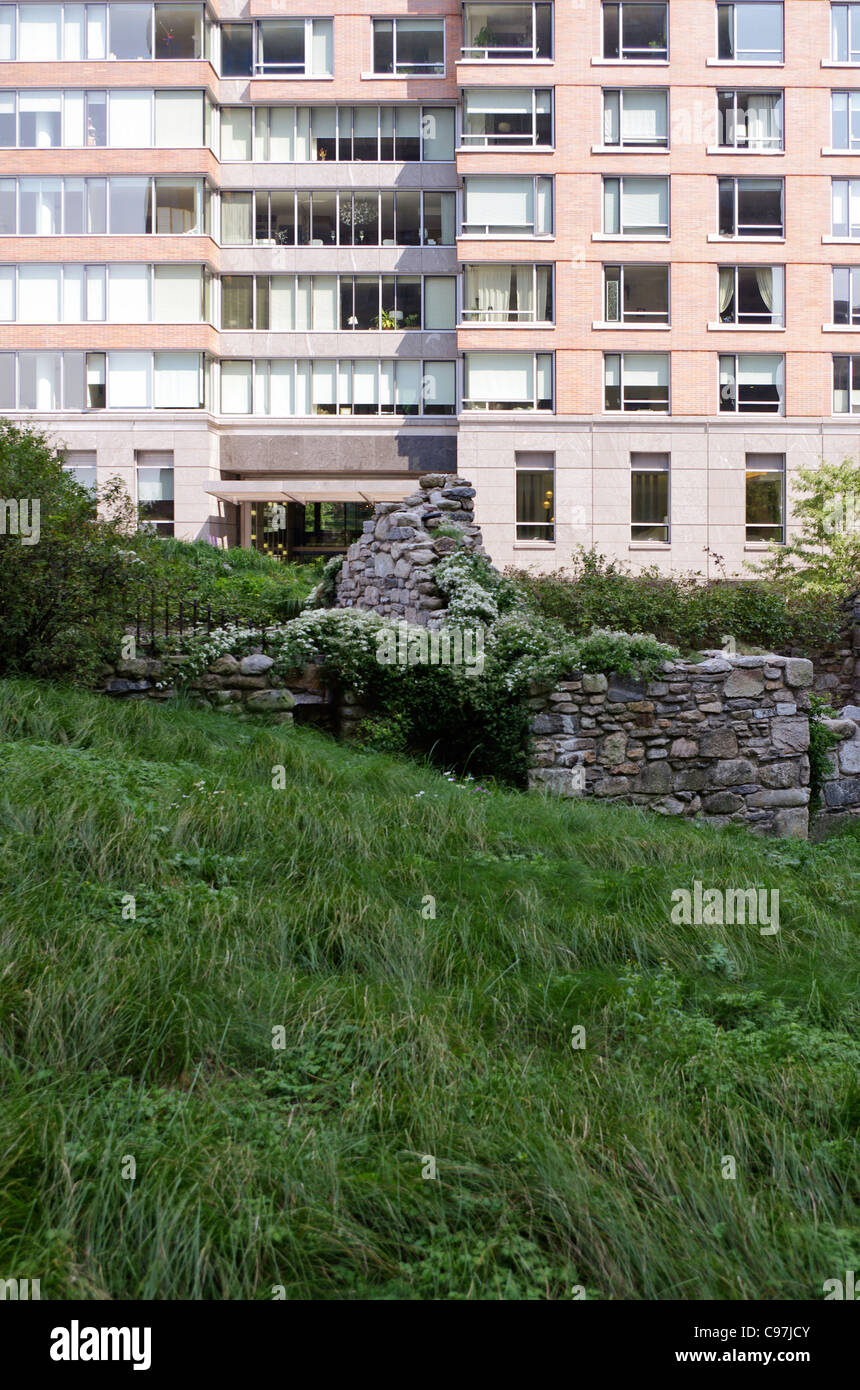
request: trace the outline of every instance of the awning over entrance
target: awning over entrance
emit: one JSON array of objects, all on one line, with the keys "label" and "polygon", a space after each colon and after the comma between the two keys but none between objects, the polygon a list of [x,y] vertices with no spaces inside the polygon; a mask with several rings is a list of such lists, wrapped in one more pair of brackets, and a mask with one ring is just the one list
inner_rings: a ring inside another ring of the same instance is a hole
[{"label": "awning over entrance", "polygon": [[303,504],[317,502],[355,502],[371,504],[378,502],[399,501],[415,489],[410,478],[361,478],[345,475],[329,475],[324,477],[297,476],[268,479],[246,479],[220,482],[206,486],[207,493],[221,500],[233,503],[252,502],[296,503]]}]

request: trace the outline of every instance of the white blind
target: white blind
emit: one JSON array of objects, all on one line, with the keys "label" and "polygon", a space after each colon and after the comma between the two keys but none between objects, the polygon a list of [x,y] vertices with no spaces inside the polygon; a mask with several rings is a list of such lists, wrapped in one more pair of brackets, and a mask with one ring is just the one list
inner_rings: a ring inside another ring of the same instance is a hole
[{"label": "white blind", "polygon": [[336,403],[336,365],[334,361],[321,360],[312,362],[312,393],[314,405],[331,404]]},{"label": "white blind", "polygon": [[778,385],[781,380],[783,359],[781,355],[771,354],[743,354],[738,357],[738,379],[740,384],[749,385]]},{"label": "white blind", "polygon": [[251,410],[251,363],[247,361],[221,361],[221,409],[223,413],[249,414]]},{"label": "white blind", "polygon": [[270,289],[270,327],[272,331],[292,331],[295,323],[295,281],[293,276],[283,275],[271,276]]},{"label": "white blind", "polygon": [[33,264],[19,266],[18,318],[20,322],[55,324],[61,319],[61,272],[59,266]]},{"label": "white blind", "polygon": [[106,266],[96,266],[86,268],[86,316],[88,320],[104,320],[106,313]]},{"label": "white blind", "polygon": [[421,362],[398,360],[395,365],[396,377],[396,408],[400,410],[418,404],[420,397],[422,366]]},{"label": "white blind", "polygon": [[455,305],[456,297],[455,292],[456,282],[454,277],[426,276],[424,282],[424,329],[454,329],[456,309]]},{"label": "white blind", "polygon": [[108,321],[114,323],[147,323],[150,317],[149,298],[149,269],[148,265],[130,264],[116,264],[109,269]]},{"label": "white blind", "polygon": [[294,107],[271,107],[270,112],[269,136],[270,144],[269,158],[274,161],[281,162],[291,162],[293,158]]},{"label": "white blind", "polygon": [[667,102],[665,93],[639,90],[626,90],[622,96],[622,134],[624,141],[633,141],[641,143],[655,143],[666,138],[667,130]]},{"label": "white blind", "polygon": [[84,267],[80,265],[66,265],[63,277],[63,321],[72,323],[81,321],[85,318],[84,309]]},{"label": "white blind", "polygon": [[59,4],[51,5],[21,4],[19,8],[18,43],[18,55],[21,60],[43,62],[57,60],[62,57],[61,44],[61,8]]},{"label": "white blind", "polygon": [[669,377],[669,359],[667,354],[627,353],[624,357],[624,374],[625,386],[667,386]]},{"label": "white blind", "polygon": [[84,90],[70,90],[65,93],[63,108],[63,146],[76,148],[84,146]]},{"label": "white blind", "polygon": [[530,226],[533,219],[533,200],[534,184],[532,179],[527,177],[490,177],[470,178],[465,179],[465,221],[470,224],[508,226]]},{"label": "white blind", "polygon": [[7,322],[12,321],[15,316],[15,267],[10,265],[0,266],[0,320]]},{"label": "white blind", "polygon": [[201,322],[202,298],[201,290],[202,270],[200,266],[156,266],[154,276],[153,321],[163,323],[197,323]]},{"label": "white blind", "polygon": [[152,92],[112,90],[109,94],[109,146],[121,148],[140,148],[152,146]]},{"label": "white blind", "polygon": [[440,361],[425,363],[426,393],[426,400],[428,405],[453,405],[455,401],[455,366],[453,362]]},{"label": "white blind", "polygon": [[195,148],[203,145],[203,101],[200,91],[162,91],[155,94],[155,143],[158,147],[181,148]]},{"label": "white blind", "polygon": [[151,354],[147,352],[109,352],[108,357],[107,386],[107,405],[113,408],[126,408],[149,407],[150,397]]},{"label": "white blind", "polygon": [[500,353],[466,353],[466,395],[470,400],[489,401],[523,402],[532,400],[534,363],[533,355],[529,353]]},{"label": "white blind", "polygon": [[154,356],[154,406],[169,408],[197,408],[200,404],[200,354],[195,352],[156,352]]},{"label": "white blind", "polygon": [[84,4],[65,3],[64,11],[63,55],[66,61],[82,59],[86,58],[85,41],[86,13]]},{"label": "white blind", "polygon": [[88,4],[87,9],[87,53],[90,60],[106,58],[106,23],[107,9],[105,5]]},{"label": "white blind", "polygon": [[532,114],[533,89],[525,88],[500,87],[501,88],[467,89],[465,93],[466,111],[467,116],[487,114]]},{"label": "white blind", "polygon": [[332,21],[327,19],[315,19],[312,23],[312,38],[310,72],[317,76],[332,74],[332,52],[333,44]]},{"label": "white blind", "polygon": [[9,61],[14,59],[15,53],[15,7],[10,4],[4,4],[0,10],[0,61]]},{"label": "white blind", "polygon": [[271,415],[284,416],[292,416],[295,412],[294,363],[286,360],[273,360],[270,365],[269,411]]},{"label": "white blind", "polygon": [[313,304],[313,329],[317,331],[322,330],[333,330],[337,328],[337,279],[333,276],[314,276],[312,296]]},{"label": "white blind", "polygon": [[622,223],[622,230],[629,228],[651,228],[660,229],[668,223],[668,181],[663,178],[624,178],[622,200],[623,204]]},{"label": "white blind", "polygon": [[225,161],[238,160],[251,160],[251,108],[222,108],[221,119],[221,159]]}]

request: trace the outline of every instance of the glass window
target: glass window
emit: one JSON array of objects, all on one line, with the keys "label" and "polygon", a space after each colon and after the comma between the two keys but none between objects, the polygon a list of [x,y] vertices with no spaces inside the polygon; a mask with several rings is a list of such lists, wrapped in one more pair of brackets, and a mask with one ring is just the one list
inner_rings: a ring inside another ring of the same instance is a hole
[{"label": "glass window", "polygon": [[224,107],[221,112],[221,157],[222,161],[247,160],[252,159],[252,108],[240,108]]},{"label": "glass window", "polygon": [[107,401],[109,408],[148,408],[151,401],[151,352],[110,352],[108,356]]},{"label": "glass window", "polygon": [[374,73],[401,76],[417,76],[445,75],[444,19],[408,19],[399,17],[391,20],[373,19],[373,43]]},{"label": "glass window", "polygon": [[221,25],[221,75],[227,77],[242,77],[251,76],[253,72],[253,28],[252,24],[226,23]]},{"label": "glass window", "polygon": [[16,118],[16,93],[8,91],[0,92],[0,147],[7,148],[14,148],[17,143]]},{"label": "glass window", "polygon": [[779,354],[748,354],[720,355],[720,411],[732,413],[762,413],[783,414],[784,358]]},{"label": "glass window", "polygon": [[669,454],[633,452],[631,456],[631,541],[669,543]]},{"label": "glass window", "polygon": [[16,354],[11,352],[0,352],[0,409],[16,409],[15,373],[16,363]]},{"label": "glass window", "polygon": [[604,233],[613,235],[667,237],[669,220],[669,178],[625,177],[604,177]]},{"label": "glass window", "polygon": [[110,58],[124,60],[147,59],[153,57],[151,40],[152,20],[152,6],[148,4],[126,3],[111,3],[109,7],[110,29]]},{"label": "glass window", "polygon": [[203,145],[203,98],[201,92],[192,90],[173,90],[155,92],[155,143],[157,147],[176,148],[197,148]]},{"label": "glass window", "polygon": [[253,316],[253,275],[223,275],[221,283],[222,305],[222,329],[249,330],[254,327]]},{"label": "glass window", "polygon": [[109,99],[110,147],[127,148],[149,147],[152,143],[152,120],[153,92],[130,90],[111,90]]},{"label": "glass window", "polygon": [[552,354],[518,352],[465,353],[463,410],[532,410],[539,409],[552,410]]},{"label": "glass window", "polygon": [[836,92],[831,93],[832,117],[832,148],[849,151],[860,150],[860,91]]},{"label": "glass window", "polygon": [[19,146],[27,148],[53,148],[62,145],[62,93],[22,91],[18,99],[19,125]]},{"label": "glass window", "polygon": [[833,358],[834,374],[834,389],[833,412],[837,414],[860,414],[860,356],[838,355]]},{"label": "glass window", "polygon": [[454,161],[455,131],[454,107],[424,107],[421,113],[422,158],[426,161]]},{"label": "glass window", "polygon": [[250,361],[221,361],[221,411],[227,414],[250,414],[252,407],[252,365]]},{"label": "glass window", "polygon": [[46,324],[56,324],[62,320],[61,305],[61,269],[59,265],[21,264],[18,273],[18,320],[22,322]]},{"label": "glass window", "polygon": [[137,456],[137,480],[139,513],[141,528],[170,536],[174,533],[174,473],[172,456],[168,454],[154,454],[142,453]]},{"label": "glass window", "polygon": [[157,178],[156,183],[156,207],[155,232],[160,235],[200,233],[204,230],[200,224],[199,210],[201,188],[198,180],[190,179]]},{"label": "glass window", "polygon": [[0,62],[10,61],[16,59],[16,7],[11,4],[1,4],[0,9]]},{"label": "glass window", "polygon": [[23,61],[46,62],[62,58],[62,5],[20,4],[18,8],[18,56]]},{"label": "glass window", "polygon": [[156,408],[183,409],[202,407],[202,374],[200,353],[181,351],[155,351],[153,366],[153,403]]},{"label": "glass window", "polygon": [[837,3],[831,5],[831,24],[832,40],[831,57],[834,62],[843,63],[860,63],[860,4],[856,3],[845,4]]},{"label": "glass window", "polygon": [[16,195],[16,180],[12,178],[0,179],[0,235],[13,235],[17,234]]},{"label": "glass window", "polygon": [[517,263],[466,266],[464,274],[463,321],[467,323],[515,323],[553,322],[552,266]]},{"label": "glass window", "polygon": [[719,91],[718,96],[718,113],[719,143],[721,147],[761,152],[783,149],[783,96],[781,92]]},{"label": "glass window", "polygon": [[746,454],[746,539],[748,543],[784,542],[785,456],[780,454]]},{"label": "glass window", "polygon": [[137,234],[152,232],[152,194],[151,179],[144,178],[110,178],[109,183],[109,222],[111,234]]},{"label": "glass window", "polygon": [[552,141],[552,94],[550,90],[537,90],[525,88],[474,88],[464,90],[464,116],[463,145],[486,147],[497,145],[531,146],[550,145]]},{"label": "glass window", "polygon": [[638,62],[659,59],[665,60],[668,56],[668,7],[666,3],[640,3],[636,0],[622,0],[622,3],[604,3],[603,8],[603,58]]},{"label": "glass window", "polygon": [[605,290],[605,321],[632,324],[669,323],[669,267],[665,265],[651,265],[632,263],[624,265],[609,265],[604,268]]},{"label": "glass window", "polygon": [[783,326],[785,321],[784,294],[784,266],[730,266],[719,268],[719,316],[721,322],[767,326]]},{"label": "glass window", "polygon": [[463,234],[468,235],[531,236],[549,234],[552,229],[552,178],[534,178],[527,176],[466,176],[464,180],[464,201]]},{"label": "glass window", "polygon": [[783,6],[780,0],[736,0],[736,3],[718,3],[718,56],[721,60],[750,63],[783,62]]},{"label": "glass window", "polygon": [[257,21],[257,72],[262,75],[279,76],[302,75],[332,75],[332,20],[280,19]]},{"label": "glass window", "polygon": [[60,235],[62,231],[62,180],[55,178],[50,179],[22,178],[19,182],[19,231],[21,235]]},{"label": "glass window", "polygon": [[63,458],[64,471],[70,474],[79,485],[93,490],[97,485],[96,451],[64,451]]},{"label": "glass window", "polygon": [[62,353],[44,351],[40,352],[20,352],[18,356],[19,410],[53,410],[61,408],[61,389]]},{"label": "glass window", "polygon": [[532,61],[552,58],[552,5],[547,3],[501,3],[479,4],[466,3],[464,10],[463,55],[471,61]]},{"label": "glass window", "polygon": [[719,210],[719,235],[743,237],[782,237],[784,233],[783,210],[783,179],[740,179],[720,178],[718,182]]},{"label": "glass window", "polygon": [[668,92],[663,89],[645,89],[625,88],[604,90],[604,142],[607,146],[638,148],[668,148]]},{"label": "glass window", "polygon": [[534,540],[550,542],[555,541],[554,518],[554,477],[555,457],[553,453],[531,452],[517,452],[515,456],[516,474],[516,537],[518,541]]},{"label": "glass window", "polygon": [[155,39],[155,57],[159,59],[197,59],[203,57],[203,6],[196,4],[159,4],[155,5],[154,35]]},{"label": "glass window", "polygon": [[638,412],[642,411],[667,413],[669,406],[669,355],[665,353],[607,353],[604,358],[605,410],[610,411]]}]

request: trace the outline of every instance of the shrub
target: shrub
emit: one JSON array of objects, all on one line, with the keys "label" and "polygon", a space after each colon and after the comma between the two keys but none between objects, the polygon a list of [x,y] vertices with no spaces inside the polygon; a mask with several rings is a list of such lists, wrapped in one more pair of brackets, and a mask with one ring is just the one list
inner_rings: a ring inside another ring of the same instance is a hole
[{"label": "shrub", "polygon": [[319,577],[320,564],[300,564],[282,561],[252,549],[221,549],[206,541],[191,542],[141,533],[134,538],[134,550],[142,562],[141,578],[160,595],[169,593],[178,598],[195,599],[216,609],[223,608],[233,617],[257,624],[284,621],[297,615]]},{"label": "shrub", "polygon": [[814,468],[798,468],[792,478],[792,514],[797,528],[784,545],[771,544],[769,558],[756,568],[780,586],[822,598],[840,597],[856,591],[860,585],[860,463],[847,457],[840,463],[829,463],[823,460]]},{"label": "shrub", "polygon": [[841,741],[839,735],[830,730],[824,721],[836,717],[835,712],[825,698],[813,694],[810,698],[809,729],[810,799],[810,813],[817,811],[821,807],[823,784],[830,774],[830,750]]},{"label": "shrub", "polygon": [[39,504],[39,538],[33,545],[4,525],[0,540],[0,670],[49,677],[73,676],[84,682],[94,677],[106,654],[116,655],[125,616],[139,588],[141,567],[128,547],[136,525],[134,510],[122,486],[115,482],[100,490],[100,519],[94,516],[94,495],[63,470],[61,455],[39,431],[0,421],[0,497]]}]

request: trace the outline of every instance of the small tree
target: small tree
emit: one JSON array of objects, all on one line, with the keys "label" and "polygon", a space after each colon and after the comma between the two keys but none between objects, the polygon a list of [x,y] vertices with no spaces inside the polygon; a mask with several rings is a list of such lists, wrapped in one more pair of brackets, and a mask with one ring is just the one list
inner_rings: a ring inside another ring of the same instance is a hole
[{"label": "small tree", "polygon": [[110,483],[96,496],[63,469],[62,455],[41,432],[0,419],[0,674],[24,672],[40,676],[59,676],[73,673],[81,679],[91,676],[107,654],[117,656],[122,627],[139,581],[128,546],[137,526],[134,509],[119,479]]},{"label": "small tree", "polygon": [[792,514],[799,526],[798,532],[781,545],[771,542],[769,558],[753,568],[770,579],[796,591],[798,587],[811,594],[829,595],[855,592],[860,586],[860,463],[847,457],[840,463],[821,462],[816,468],[799,468],[793,478]]}]

